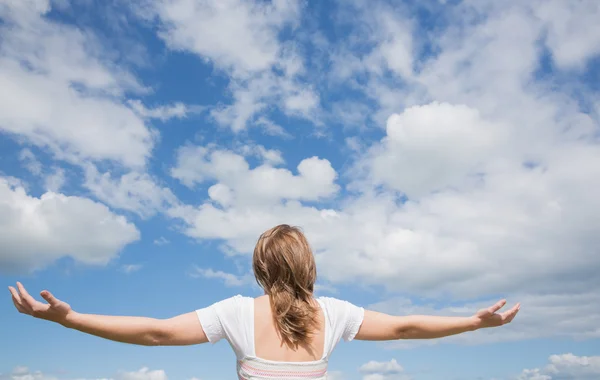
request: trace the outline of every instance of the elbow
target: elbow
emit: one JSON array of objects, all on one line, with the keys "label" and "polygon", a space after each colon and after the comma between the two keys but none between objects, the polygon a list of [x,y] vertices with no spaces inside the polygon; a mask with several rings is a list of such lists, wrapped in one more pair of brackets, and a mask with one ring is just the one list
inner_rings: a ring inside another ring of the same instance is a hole
[{"label": "elbow", "polygon": [[145,341],[144,345],[147,346],[161,346],[166,345],[167,338],[166,340],[166,338],[161,336],[162,335],[150,335]]},{"label": "elbow", "polygon": [[171,339],[171,334],[168,330],[165,322],[161,320],[155,327],[152,331],[147,334],[146,339],[144,339],[144,345],[149,346],[163,346],[168,345],[168,343]]},{"label": "elbow", "polygon": [[403,328],[401,329],[397,329],[394,333],[394,339],[397,340],[415,339],[415,338],[418,334],[412,329],[407,328]]}]

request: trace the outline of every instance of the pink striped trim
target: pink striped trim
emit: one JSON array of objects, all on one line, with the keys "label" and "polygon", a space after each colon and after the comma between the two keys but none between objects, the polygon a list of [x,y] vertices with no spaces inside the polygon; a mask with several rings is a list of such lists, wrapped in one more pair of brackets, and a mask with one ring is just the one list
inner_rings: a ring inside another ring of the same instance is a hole
[{"label": "pink striped trim", "polygon": [[[277,378],[290,378],[294,377],[299,378],[309,378],[317,376],[321,376],[326,375],[327,369],[320,370],[302,371],[276,370],[269,370],[259,369],[242,362],[239,362],[239,365],[244,371],[253,376],[259,376]],[[242,376],[240,375],[240,379],[244,380]]]}]

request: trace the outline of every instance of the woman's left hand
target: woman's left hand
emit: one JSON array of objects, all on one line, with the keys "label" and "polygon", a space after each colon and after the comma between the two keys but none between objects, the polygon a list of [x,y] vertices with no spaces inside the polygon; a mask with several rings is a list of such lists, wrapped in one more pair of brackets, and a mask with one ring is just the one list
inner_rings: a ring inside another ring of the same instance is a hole
[{"label": "woman's left hand", "polygon": [[476,328],[481,328],[498,327],[510,323],[515,317],[520,309],[520,304],[518,303],[510,309],[502,313],[497,312],[506,304],[506,300],[501,300],[491,307],[479,310],[472,318],[474,319]]}]

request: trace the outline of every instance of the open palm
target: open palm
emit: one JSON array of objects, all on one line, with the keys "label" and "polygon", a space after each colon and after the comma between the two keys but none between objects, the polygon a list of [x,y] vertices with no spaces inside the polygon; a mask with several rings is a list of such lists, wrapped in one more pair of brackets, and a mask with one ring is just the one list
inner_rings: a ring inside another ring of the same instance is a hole
[{"label": "open palm", "polygon": [[480,328],[497,327],[509,323],[514,319],[518,312],[520,308],[520,304],[518,303],[510,309],[502,313],[497,312],[506,304],[506,300],[501,300],[491,307],[479,310],[474,316],[476,320],[477,326]]},{"label": "open palm", "polygon": [[43,299],[47,301],[47,303],[45,303],[38,301],[31,296],[20,282],[17,282],[17,286],[18,290],[11,286],[9,288],[14,305],[20,313],[26,314],[38,318],[60,323],[63,323],[72,312],[70,305],[65,302],[61,301],[56,298],[49,292],[45,290],[40,293]]}]

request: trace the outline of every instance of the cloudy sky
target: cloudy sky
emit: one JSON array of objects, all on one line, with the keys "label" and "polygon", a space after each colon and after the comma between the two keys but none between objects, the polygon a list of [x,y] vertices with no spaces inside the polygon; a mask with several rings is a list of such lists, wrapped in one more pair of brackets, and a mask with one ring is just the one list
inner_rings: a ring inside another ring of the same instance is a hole
[{"label": "cloudy sky", "polygon": [[[319,265],[318,294],[346,299],[364,307],[396,314],[467,315],[501,297],[523,304],[518,318],[510,326],[435,341],[340,344],[329,364],[334,379],[358,380],[512,379],[517,380],[598,379],[600,375],[600,196],[600,2],[593,0],[463,0],[388,1],[384,0],[0,0],[0,277],[5,287],[20,279],[35,294],[46,288],[81,312],[166,317],[194,310],[235,294],[259,295],[249,267],[252,248],[260,232],[281,222],[302,226],[311,242]],[[6,291],[0,310],[2,316],[0,374],[2,380],[112,379],[116,380],[231,379],[234,375],[234,356],[226,343],[176,348],[130,346],[102,340],[17,314]]]}]

